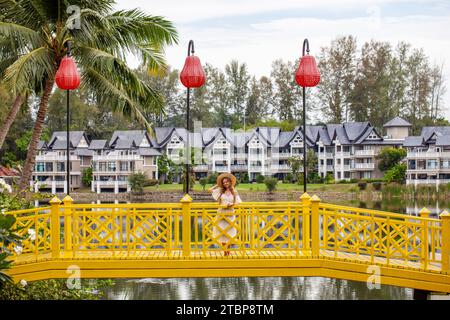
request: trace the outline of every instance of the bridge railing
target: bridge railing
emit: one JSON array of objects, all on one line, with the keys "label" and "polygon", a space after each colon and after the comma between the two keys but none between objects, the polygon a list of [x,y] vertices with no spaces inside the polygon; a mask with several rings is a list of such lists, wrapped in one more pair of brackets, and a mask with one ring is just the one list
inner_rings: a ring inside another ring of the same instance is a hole
[{"label": "bridge railing", "polygon": [[52,199],[48,207],[9,212],[17,217],[17,225],[24,228],[20,231],[26,238],[19,253],[37,256],[44,254],[50,255],[52,259],[86,257],[137,257],[198,259],[224,256],[224,252],[229,252],[231,257],[264,258],[327,257],[352,257],[372,263],[397,264],[401,262],[418,264],[425,269],[432,265],[444,271],[449,272],[450,248],[450,214],[444,212],[439,219],[428,218],[429,213],[424,209],[419,217],[351,207],[321,203],[318,197],[304,194],[299,201],[287,202],[245,202],[235,206],[234,212],[218,214],[219,205],[215,203],[193,202],[187,194],[179,203],[106,204],[74,204],[70,197],[63,198],[63,203],[57,198]]}]

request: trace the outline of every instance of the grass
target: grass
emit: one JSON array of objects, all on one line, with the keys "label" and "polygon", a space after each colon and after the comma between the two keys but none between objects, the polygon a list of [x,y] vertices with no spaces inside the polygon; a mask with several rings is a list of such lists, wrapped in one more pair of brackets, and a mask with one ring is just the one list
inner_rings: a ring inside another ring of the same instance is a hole
[{"label": "grass", "polygon": [[[324,191],[347,192],[351,192],[355,190],[356,184],[308,184],[308,190],[315,191]],[[161,185],[149,187],[144,188],[144,191],[180,191],[181,193],[183,187],[182,184],[165,184]],[[245,184],[241,183],[235,188],[239,191],[266,191],[267,189],[265,184],[261,183],[260,184],[256,183],[253,184],[249,183]],[[292,191],[303,191],[303,185],[293,184],[289,184],[279,183],[275,192]],[[194,187],[194,191],[203,191],[203,187],[197,182]],[[213,184],[207,184],[204,190],[208,190]]]}]

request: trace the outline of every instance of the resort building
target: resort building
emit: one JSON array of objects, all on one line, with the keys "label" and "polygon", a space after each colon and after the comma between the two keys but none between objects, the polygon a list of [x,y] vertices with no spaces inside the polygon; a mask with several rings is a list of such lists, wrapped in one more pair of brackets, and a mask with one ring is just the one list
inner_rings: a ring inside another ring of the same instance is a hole
[{"label": "resort building", "polygon": [[[40,141],[38,145],[38,150],[36,158],[34,170],[30,184],[35,192],[42,191],[48,191],[53,193],[60,192],[67,193],[66,172],[66,166],[67,160],[66,151],[67,145],[66,132],[59,131],[53,133],[49,143]],[[71,131],[69,135],[70,165],[70,186],[71,190],[77,189],[82,186],[81,179],[82,171],[91,166],[92,154],[88,148],[90,142],[84,131]]]},{"label": "resort building", "polygon": [[159,151],[155,148],[155,143],[150,137],[146,131],[130,130],[132,131],[115,131],[110,141],[102,140],[93,140],[89,148],[93,154],[92,161],[93,179],[91,185],[92,192],[112,192],[116,193],[123,192],[128,192],[131,190],[128,178],[132,173],[141,172],[151,179],[158,179],[158,174],[157,157],[161,155]]},{"label": "resort building", "polygon": [[[296,127],[293,131],[283,132],[279,128],[269,127],[258,127],[248,132],[233,131],[229,128],[201,128],[198,132],[188,133],[185,128],[159,127],[154,129],[155,137],[151,137],[146,131],[135,130],[114,132],[110,140],[89,140],[82,131],[71,132],[71,189],[81,188],[81,176],[83,169],[92,168],[92,176],[91,191],[96,192],[130,192],[129,176],[133,173],[142,172],[150,179],[158,179],[158,157],[164,154],[176,165],[171,170],[171,182],[181,182],[183,178],[184,155],[188,140],[193,152],[194,163],[192,169],[197,179],[214,172],[231,172],[238,177],[246,174],[250,181],[255,181],[259,175],[274,176],[283,180],[292,170],[288,160],[293,157],[302,160],[304,144],[317,155],[318,163],[314,171],[324,178],[330,176],[337,181],[341,180],[382,178],[383,174],[379,171],[376,156],[382,148],[409,146],[417,137],[407,138],[411,125],[403,119],[396,117],[384,125],[387,134],[383,135],[368,122],[357,122],[316,126],[307,126],[305,136],[302,127]],[[36,165],[32,183],[36,191],[46,188],[53,192],[66,192],[65,173],[65,155],[66,141],[64,132],[55,132],[49,143],[40,142]],[[438,152],[447,150],[444,145],[446,138],[438,138],[436,144]],[[446,179],[450,177],[443,172],[435,178]],[[426,141],[435,142],[431,133]],[[443,168],[448,165],[447,161],[438,164]]]},{"label": "resort building", "polygon": [[437,186],[442,183],[450,183],[450,127],[446,126],[440,127],[424,127],[421,132],[420,136],[410,136],[405,139],[404,146],[407,150],[407,178],[406,183],[415,185],[422,184],[429,184]]}]

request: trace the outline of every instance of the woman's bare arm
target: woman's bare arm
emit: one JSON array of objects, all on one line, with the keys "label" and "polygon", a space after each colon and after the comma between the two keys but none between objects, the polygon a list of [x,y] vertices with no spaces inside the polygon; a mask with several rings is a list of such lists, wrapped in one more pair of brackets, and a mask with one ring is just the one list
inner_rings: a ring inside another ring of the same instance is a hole
[{"label": "woman's bare arm", "polygon": [[217,184],[208,189],[209,192],[211,192],[215,189],[219,187],[218,186]]}]

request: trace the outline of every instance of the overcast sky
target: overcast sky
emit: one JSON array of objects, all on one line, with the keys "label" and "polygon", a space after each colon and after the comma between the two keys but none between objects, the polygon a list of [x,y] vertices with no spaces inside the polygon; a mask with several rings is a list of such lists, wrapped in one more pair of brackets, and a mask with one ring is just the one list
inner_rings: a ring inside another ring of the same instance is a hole
[{"label": "overcast sky", "polygon": [[[235,59],[248,65],[249,72],[257,77],[270,74],[271,64],[274,60],[280,58],[293,61],[301,55],[301,47],[304,37],[309,39],[311,54],[317,54],[321,46],[329,45],[330,41],[341,35],[355,35],[359,46],[371,39],[391,42],[394,46],[400,41],[410,42],[414,47],[422,47],[433,63],[445,63],[444,71],[449,89],[445,97],[447,110],[447,117],[450,121],[450,0],[379,0],[375,1],[361,0],[191,0],[118,0],[117,9],[139,8],[150,14],[164,16],[173,22],[177,28],[180,38],[178,45],[167,48],[166,53],[168,63],[175,68],[182,69],[187,51],[187,45],[190,39],[194,40],[196,53],[204,64],[208,62],[222,69],[230,60]],[[130,58],[129,64],[136,67],[136,62]]]}]

